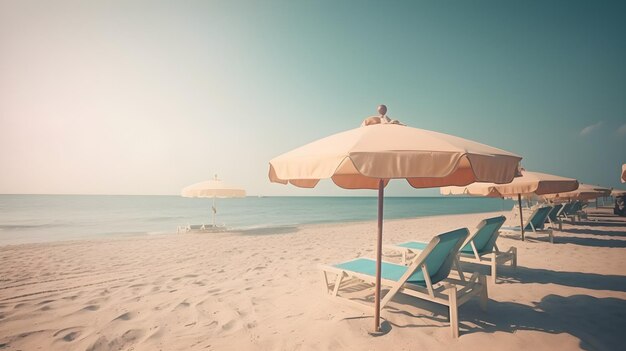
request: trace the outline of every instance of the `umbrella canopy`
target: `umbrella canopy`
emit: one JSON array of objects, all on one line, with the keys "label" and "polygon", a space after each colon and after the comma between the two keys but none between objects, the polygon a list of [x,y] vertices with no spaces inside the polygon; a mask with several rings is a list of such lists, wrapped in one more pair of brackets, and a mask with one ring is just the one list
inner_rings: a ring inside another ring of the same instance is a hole
[{"label": "umbrella canopy", "polygon": [[522,176],[514,178],[512,182],[505,184],[476,183],[463,187],[442,187],[439,192],[445,195],[469,195],[493,197],[510,197],[517,196],[520,209],[520,223],[522,239],[524,241],[524,227],[521,200],[521,196],[540,195],[573,191],[579,187],[579,182],[575,179],[537,172],[532,172],[521,170]]},{"label": "umbrella canopy", "polygon": [[270,162],[269,176],[270,181],[283,184],[290,183],[298,187],[311,188],[316,186],[320,179],[331,178],[338,187],[349,189],[378,189],[378,180],[405,179],[415,188],[424,188],[457,185],[461,186],[476,182],[509,183],[516,174],[520,156],[472,141],[444,134],[396,124],[375,124],[346,131],[318,140],[274,158]]},{"label": "umbrella canopy", "polygon": [[[376,285],[375,294],[375,331],[379,331],[382,230],[384,188],[390,179],[406,179],[414,188],[422,188],[455,185],[465,185],[478,181],[501,183],[509,183],[519,172],[518,167],[521,157],[512,153],[472,141],[440,133],[410,127],[390,122],[386,115],[387,108],[382,104],[378,109],[381,117],[371,117],[365,120],[362,127],[335,134],[303,146],[272,159],[269,165],[269,178],[271,182],[286,184],[290,183],[298,187],[311,188],[316,186],[321,179],[330,178],[339,187],[349,189],[378,189],[378,220]],[[379,121],[375,124],[367,124],[372,120]]]},{"label": "umbrella canopy", "polygon": [[626,164],[623,164],[622,166],[621,181],[622,183],[626,183]]},{"label": "umbrella canopy", "polygon": [[626,195],[626,190],[614,189],[613,189],[610,194],[610,196],[614,197],[618,196],[622,196]]},{"label": "umbrella canopy", "polygon": [[244,189],[235,188],[224,183],[216,178],[211,180],[201,182],[185,187],[181,192],[181,196],[193,198],[193,197],[206,198],[224,198],[245,197],[246,193]]},{"label": "umbrella canopy", "polygon": [[581,183],[577,190],[572,191],[554,194],[545,195],[544,197],[548,199],[552,199],[556,201],[563,200],[561,201],[576,200],[588,200],[610,195],[612,189],[603,187],[586,184]]},{"label": "umbrella canopy", "polygon": [[215,215],[217,211],[215,204],[215,198],[228,198],[245,197],[246,193],[244,189],[237,188],[226,184],[215,175],[213,179],[193,184],[182,189],[180,196],[192,198],[213,198],[213,204],[212,208],[213,216],[213,226],[215,226]]},{"label": "umbrella canopy", "polygon": [[481,183],[476,183],[463,187],[444,187],[440,188],[440,193],[444,195],[468,195],[492,197],[510,197],[518,195],[540,195],[572,191],[577,189],[579,185],[578,181],[575,179],[537,172],[533,172],[522,170],[521,172],[522,176],[514,178],[512,182],[505,184]]}]

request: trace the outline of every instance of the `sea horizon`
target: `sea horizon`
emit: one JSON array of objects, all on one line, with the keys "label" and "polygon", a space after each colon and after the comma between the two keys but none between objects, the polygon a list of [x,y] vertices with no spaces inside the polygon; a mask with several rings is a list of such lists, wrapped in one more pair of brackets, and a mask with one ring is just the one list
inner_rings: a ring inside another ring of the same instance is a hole
[{"label": "sea horizon", "polygon": [[[71,194],[67,195],[3,194],[0,198],[0,245],[85,239],[110,236],[171,234],[176,232],[179,226],[207,224],[212,224],[211,208],[213,203],[212,198],[185,198],[174,195],[103,195]],[[377,197],[363,196],[248,196],[236,199],[216,199],[216,224],[225,226],[227,230],[237,231],[321,223],[332,223],[376,220]],[[513,201],[508,200],[470,197],[418,196],[392,196],[384,198],[385,219],[399,219],[441,215],[511,210]]]}]

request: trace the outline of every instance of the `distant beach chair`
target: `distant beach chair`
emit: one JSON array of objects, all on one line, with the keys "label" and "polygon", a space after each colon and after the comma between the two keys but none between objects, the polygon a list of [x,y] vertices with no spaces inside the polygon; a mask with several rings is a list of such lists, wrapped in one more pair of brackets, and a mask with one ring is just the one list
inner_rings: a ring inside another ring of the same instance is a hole
[{"label": "distant beach chair", "polygon": [[588,205],[588,204],[581,201],[577,201],[577,203],[572,207],[573,217],[573,221],[576,220],[576,216],[578,221],[580,221],[583,219],[587,219],[587,214],[584,210]]},{"label": "distant beach chair", "polygon": [[[517,267],[517,251],[515,247],[511,247],[506,251],[500,251],[497,246],[496,241],[499,235],[499,230],[506,220],[505,216],[497,216],[499,217],[488,218],[481,221],[474,232],[469,236],[459,251],[458,256],[461,261],[491,266],[491,271],[492,281],[496,284],[497,268],[498,264],[503,265],[510,261],[513,268]],[[412,241],[388,246],[386,247],[397,250],[402,253],[403,262],[406,262],[406,258],[408,253],[417,254],[426,248],[427,243]],[[464,277],[461,268],[457,260],[454,260],[462,280]]]},{"label": "distant beach chair", "polygon": [[564,208],[564,204],[556,204],[549,213],[547,219],[553,229],[555,229],[558,224],[558,230],[562,232],[562,222],[560,218],[560,215]]},{"label": "distant beach chair", "polygon": [[[469,233],[468,229],[464,228],[435,236],[420,254],[416,256],[408,266],[383,261],[381,269],[381,284],[390,288],[381,300],[381,310],[398,292],[408,295],[447,306],[449,307],[449,316],[453,337],[458,337],[458,307],[474,296],[481,296],[481,307],[485,310],[488,299],[485,277],[475,272],[468,281],[457,280],[449,277],[452,265],[457,258],[457,252]],[[354,260],[338,264],[321,266],[325,292],[335,297],[344,297],[339,295],[343,283],[349,283],[353,278],[370,283],[375,283],[376,260],[364,258],[359,258]],[[329,285],[328,273],[336,275],[333,283]],[[363,305],[355,300],[344,298],[344,300]]]},{"label": "distant beach chair", "polygon": [[561,219],[566,219],[568,218],[568,214],[570,211],[574,203],[568,202],[564,204],[561,210],[558,215],[558,218]]},{"label": "distant beach chair", "polygon": [[213,226],[212,224],[192,225],[186,224],[188,225],[178,226],[177,229],[177,234],[183,233],[194,232],[215,232],[220,231],[225,229],[225,227],[223,226]]},{"label": "distant beach chair", "polygon": [[[540,234],[544,233],[549,235],[550,243],[553,243],[553,230],[550,228],[545,228],[545,224],[549,214],[553,206],[542,206],[535,209],[531,215],[526,218],[524,225],[524,230],[534,232],[532,233]],[[512,227],[502,227],[500,231],[506,232],[517,233],[521,233],[521,226],[514,226]]]},{"label": "distant beach chair", "polygon": [[576,220],[580,220],[587,215],[582,211],[583,205],[582,201],[575,201],[570,203],[565,204],[562,213],[561,217],[565,220],[569,218],[573,224]]}]

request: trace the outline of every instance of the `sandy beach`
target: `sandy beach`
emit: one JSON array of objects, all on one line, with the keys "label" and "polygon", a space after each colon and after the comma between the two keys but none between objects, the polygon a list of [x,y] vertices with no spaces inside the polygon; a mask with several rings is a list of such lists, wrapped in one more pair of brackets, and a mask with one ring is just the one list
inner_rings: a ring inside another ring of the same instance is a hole
[{"label": "sandy beach", "polygon": [[[548,244],[546,236],[524,242],[505,236],[498,241],[501,250],[515,245],[518,249],[518,269],[502,268],[498,284],[489,283],[488,312],[481,311],[478,301],[470,301],[459,309],[461,336],[457,339],[451,338],[446,308],[405,296],[395,298],[383,312],[388,333],[377,337],[368,335],[372,322],[371,315],[324,294],[318,264],[339,262],[357,257],[373,257],[375,222],[314,225],[233,233],[169,235],[17,245],[0,247],[0,349],[5,350],[297,350],[442,350],[563,349],[618,350],[626,339],[620,329],[626,322],[626,223],[615,218],[597,217],[597,222],[564,225],[563,232],[556,232],[555,245]],[[385,221],[384,243],[392,243],[410,239],[427,240],[434,234],[461,227],[473,228],[483,218],[502,213],[484,213]],[[464,264],[465,269],[489,273],[487,267]],[[399,254],[386,250],[385,260],[399,261]]]}]

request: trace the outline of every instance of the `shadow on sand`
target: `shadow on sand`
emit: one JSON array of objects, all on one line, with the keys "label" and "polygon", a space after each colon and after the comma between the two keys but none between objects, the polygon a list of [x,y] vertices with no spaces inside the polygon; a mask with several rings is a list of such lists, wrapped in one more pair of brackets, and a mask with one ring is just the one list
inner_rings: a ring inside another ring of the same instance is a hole
[{"label": "shadow on sand", "polygon": [[[586,246],[614,248],[622,248],[626,247],[626,240],[607,239],[587,238],[582,238],[566,236],[562,234],[568,232],[566,230],[562,231],[554,231],[554,245],[563,244],[570,244]],[[543,236],[538,236],[533,233],[527,234],[524,239],[528,242],[541,242],[549,244],[549,240],[547,235]],[[516,240],[520,240],[520,235],[516,235],[500,234],[500,237]],[[581,232],[576,234],[585,234]],[[595,233],[587,233],[591,235]],[[608,234],[600,234],[604,236]],[[617,236],[613,234],[612,236]]]},{"label": "shadow on sand", "polygon": [[[498,283],[509,284],[530,284],[534,283],[543,284],[556,284],[565,286],[583,288],[593,290],[609,290],[613,291],[626,292],[626,276],[622,275],[604,275],[600,274],[562,271],[558,271],[536,268],[530,268],[518,265],[516,269],[505,266],[498,268]],[[462,265],[464,271],[471,272],[475,271],[486,275],[490,274],[490,267],[471,263],[463,262]]]},{"label": "shadow on sand", "polygon": [[603,230],[587,229],[571,228],[563,229],[562,232],[563,233],[581,234],[594,235],[612,236],[619,237],[625,237],[626,239],[626,226],[624,231],[609,231]]},{"label": "shadow on sand", "polygon": [[[459,308],[459,326],[461,335],[475,333],[492,333],[499,332],[514,333],[518,331],[537,331],[552,334],[567,333],[580,339],[580,348],[588,350],[615,350],[622,349],[626,339],[626,335],[623,331],[623,327],[626,323],[626,300],[615,298],[597,298],[586,295],[573,295],[567,297],[551,294],[544,297],[532,306],[513,302],[504,302],[489,300],[487,311],[480,310],[479,303],[474,299]],[[448,311],[445,307],[406,296],[399,296],[393,299],[398,303],[422,307],[428,312],[424,314],[420,313],[412,314],[401,308],[387,308],[386,313],[399,314],[440,323],[447,323]],[[395,328],[417,328],[433,326],[433,324],[402,324],[389,322]]]},{"label": "shadow on sand", "polygon": [[581,238],[565,236],[560,236],[556,233],[554,241],[555,244],[572,244],[577,245],[597,247],[618,248],[622,248],[626,247],[626,240],[607,239],[585,238]]},{"label": "shadow on sand", "polygon": [[476,304],[468,305],[466,310],[459,313],[461,320],[467,320],[477,325],[466,333],[481,332],[493,333],[498,331],[511,333],[522,330],[539,331],[552,334],[567,333],[580,339],[580,347],[587,350],[615,350],[622,349],[626,339],[626,335],[623,331],[623,327],[626,323],[626,300],[615,298],[597,298],[586,295],[574,295],[566,297],[552,294],[543,297],[541,301],[532,306],[511,302],[501,302],[490,300],[488,313],[482,312]]},{"label": "shadow on sand", "polygon": [[563,223],[567,225],[582,226],[591,226],[616,227],[620,227],[624,228],[625,231],[626,229],[626,222],[622,221],[608,221],[605,220],[601,221],[580,221],[572,222],[574,223],[567,221]]}]

